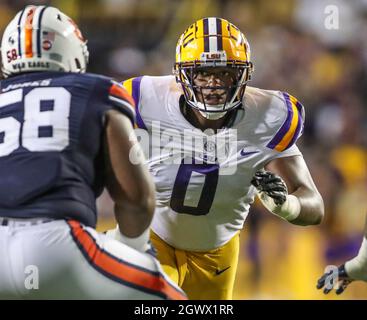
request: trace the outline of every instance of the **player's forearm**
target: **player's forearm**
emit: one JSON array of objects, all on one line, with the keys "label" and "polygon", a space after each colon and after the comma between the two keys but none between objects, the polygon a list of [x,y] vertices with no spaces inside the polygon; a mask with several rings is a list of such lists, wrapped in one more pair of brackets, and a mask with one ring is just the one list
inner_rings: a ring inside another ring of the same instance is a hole
[{"label": "player's forearm", "polygon": [[115,216],[121,233],[125,236],[133,238],[140,235],[149,227],[153,217],[155,206],[155,202],[154,193],[153,193],[141,199],[138,203],[130,202],[125,200],[115,204]]},{"label": "player's forearm", "polygon": [[345,269],[349,277],[356,280],[360,280],[367,281],[367,240],[365,236],[364,238],[358,254],[358,255],[345,263]]},{"label": "player's forearm", "polygon": [[[294,224],[301,225],[311,225],[320,224],[324,215],[324,207],[323,200],[315,185],[305,162],[302,156],[294,156],[292,157],[278,158],[269,162],[266,166],[267,171],[264,173],[256,173],[254,178],[257,189],[266,193],[282,205],[273,205],[270,200],[266,201],[266,205],[271,207],[271,211],[286,220]],[[286,201],[283,203],[282,195],[287,194]],[[271,175],[272,172],[276,174]]]},{"label": "player's forearm", "polygon": [[144,252],[150,251],[151,247],[149,243],[150,231],[149,227],[153,216],[155,205],[154,193],[152,191],[152,196],[144,198],[139,204],[129,201],[115,201],[115,214],[117,222],[117,226],[113,229],[107,231],[105,235],[139,251]]},{"label": "player's forearm", "polygon": [[298,186],[294,187],[294,183],[290,184],[292,192],[288,193],[288,189],[283,179],[279,176],[269,171],[258,171],[253,178],[252,183],[257,189],[259,192],[259,197],[263,204],[269,211],[287,221],[299,225],[312,225],[321,223],[324,213],[324,207],[322,198],[313,183],[302,183],[301,181],[297,181]]},{"label": "player's forearm", "polygon": [[[133,127],[129,119],[124,115],[114,110],[107,113],[106,136],[105,160],[106,164],[106,185],[115,204],[115,216],[120,230],[123,236],[132,237],[136,237],[142,234],[149,226],[153,216],[155,205],[155,187],[146,165],[144,157],[133,130]],[[136,163],[131,162],[130,153],[133,148],[140,156],[140,162]]]},{"label": "player's forearm", "polygon": [[321,223],[323,219],[324,215],[324,205],[323,200],[320,194],[316,190],[312,190],[300,187],[299,189],[292,193],[292,195],[296,196],[299,201],[300,205],[300,212],[296,219],[289,221],[293,224],[305,226],[306,225],[316,225]]},{"label": "player's forearm", "polygon": [[360,280],[367,281],[367,216],[366,219],[364,231],[364,236],[358,255],[345,263],[345,269],[349,277],[356,280]]}]

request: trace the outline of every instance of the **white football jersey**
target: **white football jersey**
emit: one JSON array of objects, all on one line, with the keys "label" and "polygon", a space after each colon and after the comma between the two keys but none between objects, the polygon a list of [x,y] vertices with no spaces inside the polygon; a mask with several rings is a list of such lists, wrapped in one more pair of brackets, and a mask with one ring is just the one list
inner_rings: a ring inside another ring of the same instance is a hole
[{"label": "white football jersey", "polygon": [[302,135],[304,115],[303,106],[292,96],[284,92],[266,90],[250,87],[246,88],[243,105],[227,128],[222,129],[216,133],[199,130],[186,120],[179,107],[179,101],[182,96],[181,86],[176,83],[174,76],[165,76],[157,77],[146,76],[130,79],[124,82],[124,86],[133,97],[136,103],[137,125],[141,130],[136,132],[147,155],[149,168],[156,184],[156,209],[152,225],[153,231],[169,244],[180,249],[194,251],[205,251],[220,247],[231,239],[242,228],[257,191],[251,184],[251,180],[257,170],[261,169],[274,158],[302,155],[294,142]]}]

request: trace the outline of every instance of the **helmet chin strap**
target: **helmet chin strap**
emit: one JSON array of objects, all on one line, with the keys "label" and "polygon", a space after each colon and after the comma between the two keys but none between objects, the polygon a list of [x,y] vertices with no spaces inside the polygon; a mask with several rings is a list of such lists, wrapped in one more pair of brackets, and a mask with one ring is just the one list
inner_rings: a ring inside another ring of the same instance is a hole
[{"label": "helmet chin strap", "polygon": [[[202,116],[209,120],[217,120],[221,118],[226,115],[227,111],[221,112],[207,112],[203,111],[204,109],[204,104],[199,102],[197,104],[199,108],[200,107],[199,111]],[[207,107],[210,111],[213,110],[213,111],[218,109],[219,108],[223,108],[223,105],[212,105]]]}]

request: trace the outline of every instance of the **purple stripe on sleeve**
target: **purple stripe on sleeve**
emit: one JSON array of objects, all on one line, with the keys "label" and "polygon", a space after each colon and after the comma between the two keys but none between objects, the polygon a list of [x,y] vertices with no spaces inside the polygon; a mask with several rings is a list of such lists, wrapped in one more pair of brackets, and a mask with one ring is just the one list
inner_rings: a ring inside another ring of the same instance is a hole
[{"label": "purple stripe on sleeve", "polygon": [[302,124],[300,130],[300,135],[302,135],[303,134],[305,118],[305,113],[303,105],[298,101],[297,100],[296,106],[298,110],[300,119],[302,120]]},{"label": "purple stripe on sleeve", "polygon": [[268,148],[274,149],[279,143],[281,141],[288,131],[291,125],[293,114],[292,104],[290,100],[290,98],[288,94],[284,92],[283,95],[285,99],[287,107],[287,113],[288,111],[287,117],[285,121],[282,126],[273,138],[267,145]]},{"label": "purple stripe on sleeve", "polygon": [[298,111],[298,121],[295,133],[292,138],[290,142],[286,147],[285,150],[291,147],[296,141],[299,138],[303,131],[303,122],[304,124],[303,115],[303,108],[302,104],[297,101],[296,103],[296,107]]},{"label": "purple stripe on sleeve", "polygon": [[299,112],[298,124],[297,125],[296,130],[289,144],[288,144],[284,150],[288,149],[289,148],[295,143],[299,136],[300,131],[303,126],[303,121],[301,113]]},{"label": "purple stripe on sleeve", "polygon": [[142,78],[143,77],[137,77],[132,80],[132,96],[135,102],[136,108],[135,107],[136,115],[136,122],[138,127],[143,129],[147,130],[147,128],[143,121],[139,110],[140,90],[140,86]]}]

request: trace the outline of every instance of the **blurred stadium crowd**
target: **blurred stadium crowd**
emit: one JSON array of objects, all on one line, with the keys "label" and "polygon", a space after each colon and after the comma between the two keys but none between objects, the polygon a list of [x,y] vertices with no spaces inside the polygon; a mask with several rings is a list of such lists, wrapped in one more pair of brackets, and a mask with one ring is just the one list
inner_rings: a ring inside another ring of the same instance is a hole
[{"label": "blurred stadium crowd", "polygon": [[[258,203],[253,207],[241,236],[242,246],[234,298],[241,299],[327,299],[315,289],[317,278],[322,274],[326,265],[340,263],[356,255],[362,239],[362,232],[367,210],[367,119],[366,115],[367,83],[367,0],[361,0],[282,0],[278,1],[258,0],[179,0],[64,0],[44,1],[0,0],[0,30],[2,31],[13,15],[26,4],[46,4],[58,7],[76,20],[89,42],[90,58],[89,71],[108,75],[120,80],[143,74],[156,75],[170,74],[173,66],[176,42],[180,34],[194,21],[205,16],[217,16],[227,19],[239,27],[247,37],[250,43],[255,70],[252,86],[286,91],[297,97],[306,108],[306,124],[304,134],[299,145],[325,203],[326,217],[321,226],[305,228],[291,225],[269,214]],[[100,216],[99,229],[105,229],[113,225],[111,203],[106,195],[99,199]],[[351,284],[341,299],[367,299],[367,284]],[[337,29],[328,29],[325,25],[326,7],[332,3],[337,9],[339,20]],[[328,299],[337,299],[333,293]]]}]

